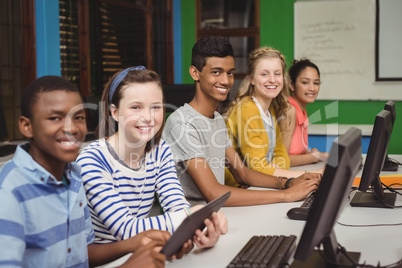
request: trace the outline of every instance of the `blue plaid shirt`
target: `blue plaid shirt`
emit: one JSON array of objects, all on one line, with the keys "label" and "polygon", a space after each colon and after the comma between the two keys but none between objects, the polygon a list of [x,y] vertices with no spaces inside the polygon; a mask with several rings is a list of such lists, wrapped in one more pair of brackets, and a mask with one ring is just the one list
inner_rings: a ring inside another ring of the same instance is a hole
[{"label": "blue plaid shirt", "polygon": [[80,175],[80,167],[74,163],[66,164],[65,175],[68,183],[59,182],[47,171],[32,159],[28,153],[29,143],[22,146],[18,146],[14,157],[4,165],[0,171],[0,266],[15,267],[88,267],[88,260],[87,245],[94,241],[94,233],[83,187]]}]

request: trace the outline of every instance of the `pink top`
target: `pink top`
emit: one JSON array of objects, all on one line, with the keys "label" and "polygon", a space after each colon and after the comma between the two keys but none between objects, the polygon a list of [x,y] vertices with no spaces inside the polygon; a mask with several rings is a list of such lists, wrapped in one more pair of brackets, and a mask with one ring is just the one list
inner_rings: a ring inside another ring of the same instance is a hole
[{"label": "pink top", "polygon": [[289,154],[294,155],[304,154],[308,148],[308,132],[307,127],[309,124],[307,113],[306,111],[303,112],[295,100],[291,97],[288,98],[290,104],[295,107],[296,111],[296,127],[292,137],[291,143],[289,151]]}]

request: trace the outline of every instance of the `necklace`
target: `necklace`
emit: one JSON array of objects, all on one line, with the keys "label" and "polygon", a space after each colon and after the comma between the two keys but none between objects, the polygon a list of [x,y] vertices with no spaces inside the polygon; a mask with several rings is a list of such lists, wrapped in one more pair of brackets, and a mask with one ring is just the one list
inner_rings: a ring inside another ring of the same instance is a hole
[{"label": "necklace", "polygon": [[109,152],[112,156],[115,159],[121,164],[126,167],[131,169],[135,171],[139,171],[142,167],[145,161],[145,157],[146,153],[144,152],[140,160],[139,159],[139,163],[138,167],[134,168],[130,166],[132,165],[127,164],[126,162],[119,158],[118,154],[116,152],[109,142],[108,140],[105,140],[106,145]]},{"label": "necklace", "polygon": [[130,168],[133,169],[135,171],[139,171],[142,167],[143,163],[144,165],[145,159],[145,155],[146,153],[144,152],[139,162],[138,168],[137,166],[136,168],[132,167]]}]

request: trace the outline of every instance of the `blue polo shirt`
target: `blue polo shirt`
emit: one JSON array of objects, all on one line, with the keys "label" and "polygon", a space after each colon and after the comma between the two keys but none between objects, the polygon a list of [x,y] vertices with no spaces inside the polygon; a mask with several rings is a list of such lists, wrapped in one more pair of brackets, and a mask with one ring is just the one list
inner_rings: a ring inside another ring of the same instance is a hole
[{"label": "blue polo shirt", "polygon": [[7,162],[0,170],[0,266],[15,267],[88,267],[88,258],[87,247],[94,239],[94,234],[85,194],[80,175],[80,167],[74,163],[66,164],[65,175],[67,183],[60,182],[52,175],[37,163],[33,159],[28,153],[29,143],[22,146],[18,146],[13,159]]}]

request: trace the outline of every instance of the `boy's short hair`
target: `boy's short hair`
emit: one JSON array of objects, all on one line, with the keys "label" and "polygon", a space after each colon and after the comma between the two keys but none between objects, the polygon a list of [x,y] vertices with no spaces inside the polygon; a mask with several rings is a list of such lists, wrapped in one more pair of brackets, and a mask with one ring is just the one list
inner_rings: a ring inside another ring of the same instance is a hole
[{"label": "boy's short hair", "polygon": [[200,72],[201,72],[206,63],[207,58],[212,57],[218,57],[223,58],[227,56],[231,56],[234,57],[233,48],[229,41],[226,38],[214,36],[205,36],[196,42],[192,50],[192,56],[191,65],[195,66]]},{"label": "boy's short hair", "polygon": [[45,92],[49,92],[57,90],[62,90],[80,93],[77,87],[65,78],[58,76],[44,76],[35,80],[24,90],[23,95],[21,99],[21,115],[30,119],[32,118],[32,108],[34,104],[37,100],[39,94]]}]

